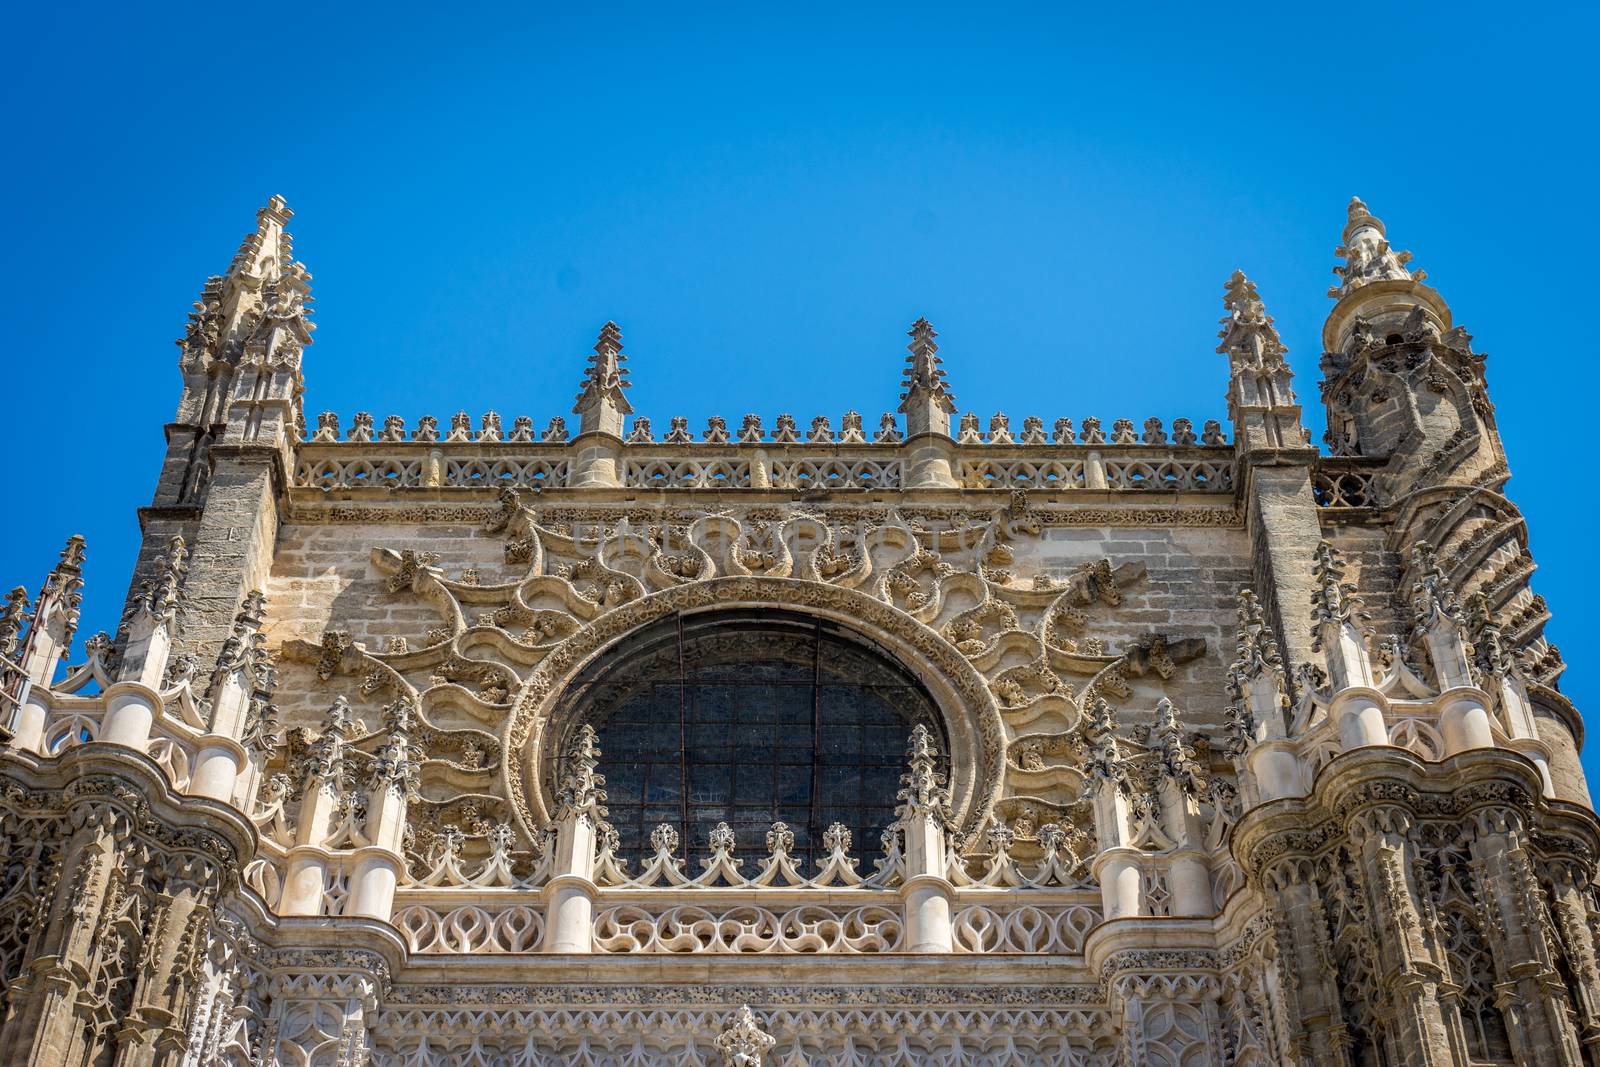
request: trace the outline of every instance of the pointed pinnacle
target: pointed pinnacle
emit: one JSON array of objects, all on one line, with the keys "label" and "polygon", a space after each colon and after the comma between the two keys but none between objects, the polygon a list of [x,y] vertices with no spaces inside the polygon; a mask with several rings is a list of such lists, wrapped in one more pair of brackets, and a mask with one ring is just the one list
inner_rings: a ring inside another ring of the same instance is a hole
[{"label": "pointed pinnacle", "polygon": [[1365,202],[1359,197],[1352,197],[1347,209],[1347,223],[1342,233],[1341,243],[1347,246],[1354,232],[1364,227],[1369,227],[1375,230],[1380,237],[1386,237],[1386,229],[1382,220],[1373,215]]},{"label": "pointed pinnacle", "polygon": [[925,317],[919,317],[913,324],[908,334],[913,340],[907,347],[914,352],[922,348],[926,348],[936,352],[938,348],[933,339],[938,336],[931,324]]},{"label": "pointed pinnacle", "polygon": [[294,213],[292,209],[288,208],[286,201],[282,196],[274,194],[269,199],[266,206],[258,210],[257,215],[258,222],[263,222],[270,219],[281,224],[287,221]]}]

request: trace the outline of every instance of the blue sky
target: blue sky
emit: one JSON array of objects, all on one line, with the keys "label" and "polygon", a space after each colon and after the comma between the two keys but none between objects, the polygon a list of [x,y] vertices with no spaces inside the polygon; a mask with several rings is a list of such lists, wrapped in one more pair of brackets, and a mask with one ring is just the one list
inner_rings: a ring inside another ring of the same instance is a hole
[{"label": "blue sky", "polygon": [[316,277],[318,336],[306,359],[307,412],[434,414],[564,415],[600,323],[620,322],[634,373],[633,405],[654,419],[828,414],[893,408],[907,325],[920,314],[935,322],[961,409],[1045,416],[1225,418],[1223,358],[1213,353],[1222,281],[1238,266],[1254,277],[1286,340],[1315,429],[1318,341],[1346,201],[1363,196],[1489,354],[1490,384],[1546,597],[1578,706],[1594,706],[1599,615],[1587,560],[1596,511],[1588,459],[1598,384],[1591,326],[1596,9],[1557,5],[1260,8],[1142,5],[1126,16],[1019,7],[816,8],[768,16],[748,7],[556,9],[387,4],[378,8],[31,4],[9,16],[3,269],[10,448],[0,581],[36,587],[68,532],[90,541],[85,633],[113,626],[178,389],[173,342],[205,276],[221,271],[268,194],[289,199],[297,250]]}]

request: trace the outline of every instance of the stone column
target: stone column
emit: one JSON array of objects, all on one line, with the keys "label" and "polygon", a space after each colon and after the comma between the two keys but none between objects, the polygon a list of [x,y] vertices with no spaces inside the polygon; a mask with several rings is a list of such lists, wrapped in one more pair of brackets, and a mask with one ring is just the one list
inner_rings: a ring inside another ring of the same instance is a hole
[{"label": "stone column", "polygon": [[168,859],[163,871],[163,885],[148,919],[146,940],[131,1009],[118,1032],[115,1067],[176,1067],[184,1061],[188,1048],[187,1023],[210,928],[210,906],[220,883],[221,870],[211,858],[195,854],[184,854]]},{"label": "stone column", "polygon": [[72,830],[63,852],[55,893],[37,936],[36,950],[27,972],[11,991],[11,1011],[0,1034],[0,1063],[69,1064],[87,1021],[80,1015],[79,1002],[90,976],[89,966],[97,951],[96,938],[123,849],[134,832],[134,822],[124,810],[97,799],[86,799],[74,805],[67,814]]},{"label": "stone column", "polygon": [[1385,713],[1388,699],[1377,689],[1368,648],[1371,636],[1365,624],[1366,616],[1353,584],[1344,581],[1346,564],[1330,543],[1323,541],[1317,546],[1311,614],[1316,628],[1313,650],[1325,654],[1332,693],[1328,715],[1336,724],[1344,750],[1389,744]]},{"label": "stone column", "polygon": [[166,554],[156,560],[152,575],[142,585],[128,618],[116,682],[104,691],[106,709],[97,740],[146,751],[153,725],[163,706],[159,691],[163,687],[186,568],[187,551],[181,535],[172,537]]},{"label": "stone column", "polygon": [[1225,716],[1229,750],[1240,773],[1241,794],[1246,808],[1277,799],[1306,795],[1301,765],[1293,743],[1289,739],[1285,713],[1288,703],[1288,689],[1282,655],[1254,592],[1244,589],[1238,596],[1239,628],[1236,641],[1236,658],[1229,670],[1228,692],[1232,700]]},{"label": "stone column", "polygon": [[1553,913],[1576,986],[1574,991],[1580,1042],[1591,1065],[1600,1063],[1600,951],[1597,947],[1594,929],[1590,922],[1591,900],[1591,870],[1582,861],[1562,859],[1549,866],[1549,882]]},{"label": "stone column", "polygon": [[385,711],[386,740],[376,757],[368,784],[366,834],[371,844],[355,853],[350,880],[350,905],[347,913],[388,921],[392,915],[394,895],[404,866],[403,842],[408,802],[416,794],[419,776],[419,757],[410,738],[415,729],[415,710],[408,698],[402,698]]},{"label": "stone column", "polygon": [[1107,920],[1137,916],[1143,911],[1143,854],[1132,845],[1131,807],[1128,792],[1128,765],[1121,751],[1113,711],[1104,699],[1097,699],[1085,713],[1084,730],[1089,746],[1089,757],[1085,765],[1099,848],[1091,869],[1101,886],[1104,916]]},{"label": "stone column", "polygon": [[1471,813],[1474,838],[1471,848],[1477,875],[1479,902],[1491,921],[1484,923],[1495,959],[1501,1008],[1505,1015],[1512,1049],[1518,1063],[1538,1064],[1542,1067],[1583,1067],[1583,1057],[1568,1015],[1568,996],[1545,941],[1543,901],[1524,841],[1525,831],[1521,814],[1511,807],[1491,806]]},{"label": "stone column", "polygon": [[580,729],[567,758],[568,766],[556,798],[553,872],[546,889],[548,903],[545,942],[547,952],[587,954],[593,952],[593,913],[596,890],[594,875],[597,845],[606,814],[604,780],[597,772],[600,753],[593,728],[585,723]]},{"label": "stone column", "polygon": [[80,535],[68,539],[60,560],[47,577],[36,603],[33,618],[18,659],[23,675],[19,705],[12,723],[11,747],[42,754],[46,721],[49,713],[49,689],[62,660],[67,656],[79,619],[83,587],[82,568],[85,556],[85,541]]},{"label": "stone column", "polygon": [[949,796],[944,776],[937,769],[938,754],[931,733],[920,723],[912,730],[907,757],[910,770],[903,778],[904,786],[898,794],[897,829],[904,837],[904,877],[901,888],[907,951],[922,953],[948,953],[953,951],[953,889],[946,875],[949,815]]},{"label": "stone column", "polygon": [[1307,857],[1289,856],[1274,863],[1265,873],[1263,881],[1269,903],[1284,980],[1282,992],[1293,1024],[1297,1026],[1296,1052],[1309,1067],[1353,1067],[1350,1052],[1350,1036],[1344,1019],[1332,946],[1329,941],[1322,897],[1316,878],[1316,863]]},{"label": "stone column", "polygon": [[1151,738],[1158,760],[1158,794],[1164,831],[1177,845],[1168,857],[1169,868],[1170,914],[1175,917],[1203,917],[1216,912],[1205,839],[1205,826],[1201,817],[1198,799],[1205,787],[1204,778],[1192,747],[1187,742],[1171,701],[1163,697],[1158,704]]},{"label": "stone column", "polygon": [[1398,807],[1374,807],[1361,811],[1350,820],[1349,836],[1360,862],[1360,872],[1371,911],[1372,937],[1380,980],[1389,993],[1393,1015],[1393,1037],[1407,1064],[1417,1067],[1446,1067],[1465,1062],[1466,1050],[1459,1045],[1460,1027],[1451,1025],[1440,997],[1440,985],[1447,980],[1448,969],[1434,953],[1433,939],[1425,934],[1413,879],[1416,857],[1409,839],[1411,816]]},{"label": "stone column", "polygon": [[212,708],[208,732],[200,741],[190,788],[193,793],[227,802],[235,802],[241,772],[248,766],[248,755],[240,742],[245,730],[252,698],[257,689],[258,673],[263,667],[261,626],[263,621],[264,599],[258,590],[246,594],[236,615],[232,631],[221,647],[209,691]]},{"label": "stone column", "polygon": [[334,816],[343,799],[347,743],[357,731],[348,703],[340,696],[329,712],[322,731],[307,751],[300,773],[301,798],[296,829],[296,843],[286,856],[286,872],[279,907],[280,913],[286,915],[321,915],[324,909],[323,894],[333,856],[326,844]]}]

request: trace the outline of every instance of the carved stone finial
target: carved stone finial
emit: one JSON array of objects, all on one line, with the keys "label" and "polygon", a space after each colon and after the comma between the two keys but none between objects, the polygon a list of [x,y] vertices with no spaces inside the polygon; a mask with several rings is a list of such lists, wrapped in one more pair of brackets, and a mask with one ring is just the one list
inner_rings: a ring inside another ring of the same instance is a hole
[{"label": "carved stone finial", "polygon": [[409,798],[417,794],[420,784],[421,754],[411,737],[416,727],[416,708],[409,697],[403,697],[384,709],[385,740],[376,751],[371,770],[370,786],[375,789],[387,789]]},{"label": "carved stone finial", "polygon": [[1103,698],[1097,698],[1085,709],[1081,727],[1087,750],[1084,768],[1090,784],[1105,783],[1118,788],[1126,788],[1128,780],[1127,762],[1121,750],[1114,710]]},{"label": "carved stone finial", "polygon": [[243,598],[229,635],[223,642],[213,674],[214,681],[235,670],[253,670],[263,655],[264,640],[261,631],[264,621],[265,600],[260,590],[251,590]]},{"label": "carved stone finial", "polygon": [[1481,590],[1469,596],[1467,611],[1471,645],[1474,651],[1476,667],[1486,675],[1504,677],[1512,675],[1517,669],[1515,656],[1504,638],[1501,624],[1494,612],[1487,597]]},{"label": "carved stone finial", "polygon": [[346,697],[341,695],[336,697],[333,703],[325,714],[323,732],[336,736],[347,742],[359,736],[362,728],[360,722]]},{"label": "carved stone finial", "polygon": [[761,1028],[761,1024],[747,1004],[741,1006],[727,1021],[715,1043],[723,1058],[723,1067],[762,1067],[764,1055],[776,1045],[776,1039]]},{"label": "carved stone finial", "polygon": [[1410,592],[1414,636],[1425,645],[1441,688],[1475,683],[1476,654],[1469,635],[1469,623],[1453,584],[1440,564],[1434,547],[1426,541],[1419,541],[1412,548],[1411,566],[1414,576]]},{"label": "carved stone finial", "polygon": [[1256,369],[1281,367],[1287,349],[1276,330],[1272,316],[1268,315],[1254,283],[1236,269],[1225,284],[1224,305],[1227,312],[1221,320],[1219,353],[1230,354],[1236,372],[1242,363]]},{"label": "carved stone finial", "polygon": [[773,823],[766,835],[766,844],[769,854],[776,855],[788,855],[794,848],[795,836],[788,824],[782,821],[778,821]]},{"label": "carved stone finial", "polygon": [[911,341],[902,383],[903,391],[899,411],[907,416],[907,437],[930,432],[949,435],[949,416],[956,411],[955,399],[948,385],[946,372],[940,367],[943,362],[937,355],[939,347],[934,340],[937,334],[925,318],[918,318],[909,332]]},{"label": "carved stone finial", "polygon": [[634,413],[623,392],[630,386],[620,331],[614,322],[608,321],[602,328],[592,354],[573,411],[581,416],[580,433],[605,432],[621,436],[622,417]]},{"label": "carved stone finial", "polygon": [[1163,697],[1158,701],[1151,735],[1152,745],[1156,751],[1162,776],[1176,783],[1186,794],[1197,795],[1204,790],[1204,777],[1193,747],[1186,739],[1174,705],[1170,699]]},{"label": "carved stone finial", "polygon": [[48,574],[37,602],[33,626],[52,632],[61,657],[67,655],[72,638],[79,621],[83,596],[83,567],[86,555],[86,543],[82,535],[71,535],[60,554],[60,560]]},{"label": "carved stone finial", "polygon": [[[1225,730],[1228,754],[1235,757],[1243,756],[1253,739],[1257,708],[1279,710],[1288,706],[1289,699],[1285,666],[1277,641],[1266,621],[1260,601],[1251,590],[1245,589],[1238,594],[1238,629],[1236,635],[1236,656],[1229,668],[1227,690],[1231,699],[1225,713]],[[1264,686],[1266,696],[1260,696]]]},{"label": "carved stone finial", "polygon": [[1348,220],[1342,235],[1342,242],[1334,254],[1343,258],[1345,263],[1333,268],[1333,272],[1341,278],[1341,284],[1329,289],[1329,296],[1338,299],[1365,285],[1378,281],[1393,280],[1423,281],[1427,272],[1409,270],[1406,265],[1413,259],[1411,252],[1395,251],[1389,246],[1383,222],[1370,213],[1365,203],[1358,197],[1353,197],[1347,209]]},{"label": "carved stone finial", "polygon": [[727,822],[718,822],[708,834],[708,844],[714,855],[726,855],[731,856],[736,846],[736,835]]},{"label": "carved stone finial", "polygon": [[20,644],[20,636],[26,623],[29,598],[25,587],[17,586],[7,595],[3,609],[0,609],[0,656],[14,656]]},{"label": "carved stone finial", "polygon": [[136,609],[145,613],[155,622],[170,623],[176,617],[183,583],[187,570],[188,553],[183,538],[179,535],[171,538],[166,552],[156,557],[153,562],[153,575],[143,582],[136,604]]},{"label": "carved stone finial", "polygon": [[1453,584],[1440,565],[1435,548],[1428,541],[1419,541],[1413,546],[1411,561],[1415,576],[1410,593],[1410,600],[1416,626],[1423,629],[1432,629],[1445,623],[1465,631],[1466,621],[1460,601]]},{"label": "carved stone finial", "polygon": [[608,812],[606,808],[605,777],[598,773],[600,751],[596,734],[591,724],[583,724],[577,733],[567,753],[567,769],[556,796],[555,818],[558,822],[569,819],[587,820],[597,827],[603,824]]},{"label": "carved stone finial", "polygon": [[1345,580],[1347,566],[1342,557],[1329,541],[1322,540],[1316,549],[1313,569],[1314,587],[1312,595],[1312,608],[1313,620],[1319,628],[1313,639],[1313,651],[1321,651],[1323,647],[1322,625],[1351,626],[1362,632],[1369,616],[1364,610],[1361,598],[1356,595],[1356,585]]},{"label": "carved stone finial", "polygon": [[675,827],[666,823],[660,823],[652,830],[649,836],[651,848],[658,854],[670,856],[677,850],[679,843],[679,835]]},{"label": "carved stone finial", "polygon": [[918,815],[931,815],[942,822],[948,822],[950,799],[945,777],[938,769],[939,752],[932,733],[925,724],[919,723],[914,726],[909,739],[906,758],[909,769],[901,778],[901,788],[896,796],[899,803],[897,814],[902,820]]}]

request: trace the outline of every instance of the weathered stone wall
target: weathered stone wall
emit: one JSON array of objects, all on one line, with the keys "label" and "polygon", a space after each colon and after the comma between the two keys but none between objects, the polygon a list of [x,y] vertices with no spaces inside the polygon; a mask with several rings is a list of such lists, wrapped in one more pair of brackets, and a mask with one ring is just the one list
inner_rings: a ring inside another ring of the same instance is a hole
[{"label": "weathered stone wall", "polygon": [[[1065,581],[1078,566],[1106,557],[1115,565],[1143,563],[1146,577],[1121,590],[1125,603],[1095,616],[1092,632],[1114,650],[1156,631],[1174,639],[1202,638],[1206,655],[1180,666],[1162,688],[1199,726],[1214,727],[1221,719],[1223,684],[1233,642],[1236,593],[1251,582],[1251,560],[1243,529],[1225,527],[1054,527],[1011,545],[1016,557],[1010,568],[1024,587],[1037,575]],[[406,638],[414,648],[442,618],[426,604],[388,591],[388,578],[370,561],[373,548],[410,549],[438,553],[444,575],[457,580],[470,568],[486,586],[523,578],[525,569],[504,562],[504,538],[486,533],[480,523],[286,523],[279,530],[267,587],[267,640],[273,648],[294,640],[317,644],[327,630],[346,630],[355,641],[380,650],[393,638]],[[285,661],[277,702],[288,724],[318,723],[335,693],[349,688],[318,683],[308,664]],[[1137,721],[1154,706],[1131,700],[1126,704],[1130,721]]]}]

